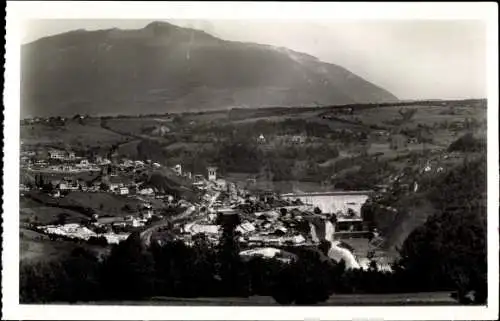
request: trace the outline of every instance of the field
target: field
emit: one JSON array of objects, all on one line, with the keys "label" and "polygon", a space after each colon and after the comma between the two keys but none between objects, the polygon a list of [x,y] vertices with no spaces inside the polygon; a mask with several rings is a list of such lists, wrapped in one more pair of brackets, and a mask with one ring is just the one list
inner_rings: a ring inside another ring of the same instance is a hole
[{"label": "field", "polygon": [[77,191],[69,193],[65,198],[54,199],[45,194],[37,192],[31,192],[26,196],[32,199],[23,198],[21,202],[21,220],[25,221],[31,219],[35,216],[42,222],[52,222],[61,213],[67,214],[68,222],[79,222],[84,218],[89,218],[91,213],[89,209],[100,215],[121,216],[130,215],[131,212],[136,212],[141,205],[143,203],[135,198],[111,194],[103,192],[90,193]]},{"label": "field", "polygon": [[20,262],[32,263],[54,261],[58,260],[70,254],[72,250],[76,249],[78,247],[82,247],[97,254],[106,253],[107,249],[101,247],[89,245],[85,243],[80,243],[62,240],[52,241],[46,235],[24,228],[20,228]]},{"label": "field", "polygon": [[141,202],[136,199],[102,192],[96,193],[72,192],[61,201],[61,204],[78,205],[85,207],[90,207],[98,213],[102,215],[108,215],[119,216],[130,215],[123,210],[127,204],[132,210],[136,211],[137,207],[141,205]]},{"label": "field", "polygon": [[106,119],[105,126],[114,132],[119,133],[126,135],[136,136],[147,135],[148,133],[152,133],[154,129],[158,126],[163,126],[169,129],[175,129],[176,127],[168,118],[159,116],[153,117],[142,117],[124,118],[120,118]]},{"label": "field", "polygon": [[97,124],[87,124],[83,125],[69,120],[64,126],[52,126],[45,124],[39,124],[25,125],[21,126],[20,137],[23,143],[27,145],[46,145],[63,147],[68,146],[77,147],[110,145],[115,143],[124,141],[125,137],[101,127]]},{"label": "field", "polygon": [[140,141],[141,140],[134,140],[120,145],[117,151],[118,154],[126,157],[135,158],[137,155],[137,146]]},{"label": "field", "polygon": [[40,207],[25,208],[21,207],[20,212],[20,218],[21,222],[30,222],[34,220],[38,223],[45,225],[49,224],[53,224],[58,221],[60,215],[65,215],[65,223],[79,223],[83,220],[88,219],[88,217],[78,212],[66,209],[54,207],[44,206],[38,206]]}]

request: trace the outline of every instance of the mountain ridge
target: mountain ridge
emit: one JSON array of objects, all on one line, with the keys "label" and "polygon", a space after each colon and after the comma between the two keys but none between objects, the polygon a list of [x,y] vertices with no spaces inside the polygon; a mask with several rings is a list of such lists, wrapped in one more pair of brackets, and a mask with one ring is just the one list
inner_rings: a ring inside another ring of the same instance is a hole
[{"label": "mountain ridge", "polygon": [[399,101],[396,97],[386,90],[367,81],[343,67],[322,61],[311,55],[282,47],[244,42],[223,40],[200,30],[180,27],[166,22],[154,21],[139,29],[121,29],[115,28],[89,31],[80,29],[38,39],[21,47],[21,67],[22,116],[72,115],[77,113],[96,114],[126,114],[201,111],[238,107],[308,106]]}]

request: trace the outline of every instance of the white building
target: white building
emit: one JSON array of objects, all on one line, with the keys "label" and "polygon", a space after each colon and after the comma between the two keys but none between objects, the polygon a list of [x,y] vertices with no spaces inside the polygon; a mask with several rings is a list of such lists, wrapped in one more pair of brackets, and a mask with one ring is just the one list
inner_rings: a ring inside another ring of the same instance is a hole
[{"label": "white building", "polygon": [[123,184],[115,182],[111,182],[110,184],[109,182],[109,189],[112,191],[116,191],[121,187],[122,187]]},{"label": "white building", "polygon": [[64,160],[66,156],[66,152],[61,150],[50,150],[48,153],[50,159],[53,159]]},{"label": "white building", "polygon": [[90,166],[90,162],[86,159],[82,159],[79,164],[76,164],[76,167],[81,168],[88,168]]},{"label": "white building", "polygon": [[208,172],[208,180],[211,181],[216,181],[217,177],[216,174],[217,168],[215,167],[209,167],[207,168]]},{"label": "white building", "polygon": [[119,195],[128,195],[129,193],[129,189],[126,187],[120,187],[118,190]]},{"label": "white building", "polygon": [[75,152],[67,152],[63,150],[50,150],[48,153],[48,155],[50,159],[65,160],[75,160],[76,158]]},{"label": "white building", "polygon": [[154,190],[151,188],[142,188],[144,189],[140,189],[138,193],[141,195],[152,195],[154,194]]},{"label": "white building", "polygon": [[148,209],[144,211],[142,215],[144,219],[150,219],[153,215],[153,211],[152,209]]},{"label": "white building", "polygon": [[173,169],[175,173],[179,176],[183,175],[182,174],[182,166],[180,164],[176,164],[178,165],[175,165]]},{"label": "white building", "polygon": [[77,190],[79,189],[79,185],[77,183],[73,182],[60,181],[59,186],[58,185],[59,190]]}]

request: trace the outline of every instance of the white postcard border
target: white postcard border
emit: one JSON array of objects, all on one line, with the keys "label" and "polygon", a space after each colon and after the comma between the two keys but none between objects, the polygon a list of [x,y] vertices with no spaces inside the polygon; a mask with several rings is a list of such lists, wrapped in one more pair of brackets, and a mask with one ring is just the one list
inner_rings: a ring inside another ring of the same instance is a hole
[{"label": "white postcard border", "polygon": [[[498,25],[498,7],[495,3],[339,3],[221,2],[68,2],[15,2],[7,1],[5,82],[4,93],[4,145],[2,287],[3,317],[9,319],[44,319],[91,320],[95,319],[152,320],[181,319],[204,320],[227,319],[239,320],[252,319],[292,320],[315,319],[383,319],[387,320],[446,319],[466,320],[498,318],[498,199]],[[19,171],[20,35],[22,19],[70,19],[74,18],[145,19],[149,20],[174,18],[179,19],[197,18],[212,19],[417,19],[480,19],[488,22],[488,228],[489,305],[485,307],[281,307],[203,307],[89,306],[19,305]]]}]

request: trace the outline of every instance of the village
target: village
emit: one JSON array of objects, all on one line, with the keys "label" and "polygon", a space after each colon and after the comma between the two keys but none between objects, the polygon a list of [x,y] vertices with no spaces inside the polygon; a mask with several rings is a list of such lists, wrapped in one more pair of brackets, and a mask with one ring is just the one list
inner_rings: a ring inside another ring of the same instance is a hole
[{"label": "village", "polygon": [[[369,254],[375,252],[381,240],[376,230],[369,230],[368,222],[362,220],[361,207],[372,195],[373,191],[296,194],[278,194],[271,191],[250,191],[217,176],[217,167],[208,167],[206,175],[183,172],[181,164],[163,169],[174,175],[190,181],[200,197],[195,201],[189,202],[181,197],[167,194],[139,179],[143,171],[162,170],[162,165],[148,160],[110,159],[99,156],[92,158],[77,156],[72,151],[51,149],[46,152],[23,149],[21,156],[21,166],[25,179],[20,186],[21,197],[37,195],[39,201],[65,208],[64,198],[85,194],[89,196],[105,194],[127,201],[134,200],[136,208],[127,204],[122,207],[120,213],[113,215],[89,208],[80,208],[89,218],[74,222],[60,217],[50,224],[29,223],[29,227],[54,239],[74,240],[104,245],[116,244],[127,239],[134,232],[147,231],[149,227],[165,219],[172,223],[174,237],[191,246],[196,238],[203,237],[212,245],[217,245],[222,231],[220,217],[237,214],[239,222],[236,231],[242,250],[242,257],[262,256],[280,258],[284,253],[281,249],[288,246],[315,246],[323,240],[334,242],[338,251],[336,259],[349,261],[352,268],[359,268],[364,256],[366,267]],[[367,240],[362,254],[341,239],[347,238]],[[161,244],[166,241],[163,233],[152,233],[151,239]],[[381,268],[390,268],[387,263]],[[355,259],[354,251],[360,257]]]}]

